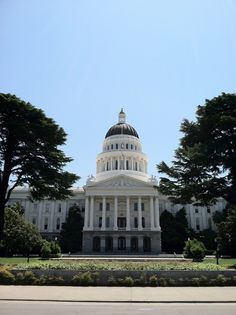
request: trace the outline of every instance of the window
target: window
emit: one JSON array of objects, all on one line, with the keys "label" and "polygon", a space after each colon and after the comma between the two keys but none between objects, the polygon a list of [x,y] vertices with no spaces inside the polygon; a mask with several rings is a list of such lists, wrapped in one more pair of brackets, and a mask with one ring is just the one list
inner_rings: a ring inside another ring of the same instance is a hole
[{"label": "window", "polygon": [[151,250],[151,239],[148,237],[144,237],[143,242],[143,251],[146,252],[150,252]]},{"label": "window", "polygon": [[113,151],[113,144],[111,144],[111,148]]},{"label": "window", "polygon": [[117,223],[118,227],[119,228],[125,228],[126,226],[126,218],[122,217],[118,217],[117,221],[118,225]]},{"label": "window", "polygon": [[134,203],[134,211],[138,211],[138,203]]},{"label": "window", "polygon": [[138,238],[136,237],[132,237],[131,240],[131,251],[138,251]]},{"label": "window", "polygon": [[145,204],[143,203],[141,203],[141,208],[143,212],[145,209]]},{"label": "window", "polygon": [[56,225],[56,230],[60,230],[60,218],[57,218]]},{"label": "window", "polygon": [[125,237],[119,237],[118,240],[118,250],[125,250],[126,248],[126,241]]},{"label": "window", "polygon": [[133,150],[133,144],[131,144],[131,150]]},{"label": "window", "polygon": [[110,226],[110,217],[106,217],[106,227],[109,228]]},{"label": "window", "polygon": [[109,150],[109,146],[107,146],[107,152]]},{"label": "window", "polygon": [[118,161],[116,159],[115,164],[115,168],[117,171],[118,167]]},{"label": "window", "polygon": [[103,205],[101,201],[99,204],[99,211],[102,211]]},{"label": "window", "polygon": [[99,228],[101,228],[102,224],[102,217],[99,217]]},{"label": "window", "polygon": [[135,162],[135,171],[139,170],[138,169],[138,164],[139,163]]},{"label": "window", "polygon": [[118,144],[116,144],[116,149],[118,149]]},{"label": "window", "polygon": [[36,217],[32,218],[32,224],[36,225],[36,218],[34,218]]},{"label": "window", "polygon": [[200,229],[200,222],[199,218],[196,218],[196,230],[199,231]]},{"label": "window", "polygon": [[109,169],[109,162],[107,162],[107,172]]},{"label": "window", "polygon": [[128,149],[128,144],[126,144],[126,149]]},{"label": "window", "polygon": [[82,210],[82,212],[85,212],[85,207],[83,205]]},{"label": "window", "polygon": [[121,147],[122,150],[124,148],[124,144],[122,142]]},{"label": "window", "polygon": [[106,203],[106,211],[110,211],[110,203]]},{"label": "window", "polygon": [[93,240],[93,251],[100,252],[100,245],[101,241],[100,243],[100,238],[98,237],[94,237]]},{"label": "window", "polygon": [[61,204],[58,204],[58,212],[61,213],[62,209]]},{"label": "window", "polygon": [[207,213],[210,214],[211,213],[211,209],[209,208],[207,208]]},{"label": "window", "polygon": [[134,228],[138,228],[138,218],[136,217],[134,217]]},{"label": "window", "polygon": [[195,212],[195,213],[199,213],[199,211],[196,207]]},{"label": "window", "polygon": [[145,219],[146,218],[142,217],[142,227],[145,228]]},{"label": "window", "polygon": [[126,160],[126,169],[129,170],[129,162],[130,161]]},{"label": "window", "polygon": [[47,230],[48,228],[48,218],[45,218],[44,221],[44,230]]},{"label": "window", "polygon": [[106,237],[105,240],[105,251],[113,251],[113,241],[112,237]]}]

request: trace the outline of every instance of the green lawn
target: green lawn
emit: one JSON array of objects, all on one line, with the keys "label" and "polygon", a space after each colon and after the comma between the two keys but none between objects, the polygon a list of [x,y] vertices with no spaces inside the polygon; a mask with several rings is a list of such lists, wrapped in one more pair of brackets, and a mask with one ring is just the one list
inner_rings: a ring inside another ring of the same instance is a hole
[{"label": "green lawn", "polygon": [[[27,261],[27,257],[0,257],[0,264],[8,264],[12,265],[13,264],[17,264],[26,263]],[[39,260],[39,258],[37,257],[32,257],[34,258],[30,258],[30,262],[35,262]]]},{"label": "green lawn", "polygon": [[[219,265],[227,267],[227,268],[231,266],[235,266],[236,269],[236,258],[220,258],[219,261]],[[208,258],[204,260],[203,263],[216,263],[216,259],[214,258]]]}]

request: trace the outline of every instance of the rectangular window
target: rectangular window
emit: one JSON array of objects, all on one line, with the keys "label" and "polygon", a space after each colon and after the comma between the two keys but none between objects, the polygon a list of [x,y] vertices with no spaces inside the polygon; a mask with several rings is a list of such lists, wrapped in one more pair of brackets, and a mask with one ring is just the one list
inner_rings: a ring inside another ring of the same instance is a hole
[{"label": "rectangular window", "polygon": [[58,212],[61,213],[62,209],[61,204],[58,204]]},{"label": "rectangular window", "polygon": [[102,224],[102,217],[99,217],[99,228],[101,228]]},{"label": "rectangular window", "polygon": [[138,228],[138,218],[136,217],[134,217],[134,228]]},{"label": "rectangular window", "polygon": [[45,218],[44,221],[44,230],[47,230],[48,228],[48,218]]},{"label": "rectangular window", "polygon": [[211,209],[209,208],[207,208],[207,213],[210,214],[211,213]]},{"label": "rectangular window", "polygon": [[102,210],[103,205],[100,201],[99,206],[99,211],[103,211]]},{"label": "rectangular window", "polygon": [[199,213],[199,211],[196,207],[195,212],[195,213]]},{"label": "rectangular window", "polygon": [[131,144],[131,150],[133,150],[133,144]]},{"label": "rectangular window", "polygon": [[196,230],[199,231],[200,229],[200,219],[198,218],[196,218]]},{"label": "rectangular window", "polygon": [[113,144],[111,144],[111,148],[113,151]]},{"label": "rectangular window", "polygon": [[60,218],[57,218],[56,225],[56,229],[59,230],[60,230]]},{"label": "rectangular window", "polygon": [[128,149],[128,144],[126,144],[126,149]]},{"label": "rectangular window", "polygon": [[35,216],[32,220],[32,224],[36,225],[36,219]]},{"label": "rectangular window", "polygon": [[109,228],[110,226],[110,218],[108,217],[106,217],[106,227]]},{"label": "rectangular window", "polygon": [[118,144],[116,144],[116,149],[118,149]]},{"label": "rectangular window", "polygon": [[143,212],[145,209],[145,204],[143,203],[141,203],[141,208]]},{"label": "rectangular window", "polygon": [[118,224],[118,228],[125,228],[126,226],[126,218],[120,217],[119,216],[117,222]]},{"label": "rectangular window", "polygon": [[145,219],[146,218],[142,217],[142,227],[145,228]]},{"label": "rectangular window", "polygon": [[106,203],[106,211],[110,211],[110,203]]},{"label": "rectangular window", "polygon": [[138,203],[134,203],[134,211],[138,211]]}]

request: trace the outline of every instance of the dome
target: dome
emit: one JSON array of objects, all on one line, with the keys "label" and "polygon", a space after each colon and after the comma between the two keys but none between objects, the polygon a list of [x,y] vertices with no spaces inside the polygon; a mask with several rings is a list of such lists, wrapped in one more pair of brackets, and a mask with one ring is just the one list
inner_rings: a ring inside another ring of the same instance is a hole
[{"label": "dome", "polygon": [[117,124],[111,127],[106,134],[105,138],[109,137],[110,136],[123,134],[133,136],[137,138],[139,138],[138,134],[134,128],[130,125],[125,123],[117,123]]},{"label": "dome", "polygon": [[116,135],[121,135],[121,134],[133,136],[137,138],[139,138],[138,134],[134,128],[130,125],[126,123],[126,116],[122,108],[121,111],[119,114],[119,122],[111,127],[106,134],[105,139],[111,136]]}]

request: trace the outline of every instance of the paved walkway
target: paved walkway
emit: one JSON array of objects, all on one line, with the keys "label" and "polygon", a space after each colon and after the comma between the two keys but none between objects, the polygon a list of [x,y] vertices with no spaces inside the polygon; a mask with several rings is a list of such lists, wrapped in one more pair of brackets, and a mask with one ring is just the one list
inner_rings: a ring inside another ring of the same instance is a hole
[{"label": "paved walkway", "polygon": [[236,302],[236,287],[160,287],[156,288],[148,287],[134,287],[130,288],[126,287],[67,287],[45,286],[0,286],[0,300],[21,300],[44,301],[97,302],[131,302],[144,303],[148,302],[159,303],[177,303],[175,302],[186,303],[195,302],[202,303],[206,302],[211,303],[223,303]]}]

